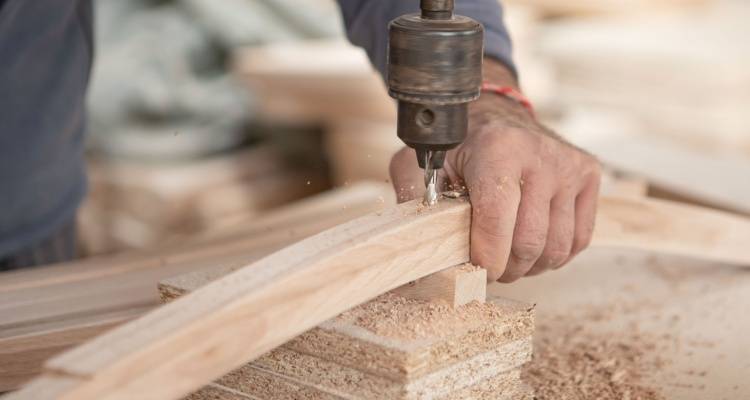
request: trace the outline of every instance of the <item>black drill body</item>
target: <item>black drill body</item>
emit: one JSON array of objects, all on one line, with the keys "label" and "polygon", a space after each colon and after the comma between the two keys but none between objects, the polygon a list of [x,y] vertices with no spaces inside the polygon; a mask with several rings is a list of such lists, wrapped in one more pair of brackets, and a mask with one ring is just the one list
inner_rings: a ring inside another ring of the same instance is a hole
[{"label": "black drill body", "polygon": [[392,21],[389,26],[388,68],[387,80],[390,95],[398,101],[398,136],[405,144],[415,149],[420,167],[431,172],[443,166],[446,151],[456,147],[465,139],[468,128],[468,103],[479,98],[482,81],[483,29],[481,24],[470,18],[453,14],[454,0],[421,0],[421,13],[403,15]]}]

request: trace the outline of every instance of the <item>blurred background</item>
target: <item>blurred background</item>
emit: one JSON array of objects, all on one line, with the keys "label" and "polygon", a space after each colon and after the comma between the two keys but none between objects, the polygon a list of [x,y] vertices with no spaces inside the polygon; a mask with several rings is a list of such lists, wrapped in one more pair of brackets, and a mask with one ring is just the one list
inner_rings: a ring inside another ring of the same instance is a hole
[{"label": "blurred background", "polygon": [[[97,0],[97,53],[89,98],[89,164],[90,194],[79,217],[83,256],[157,246],[240,226],[268,210],[335,187],[348,186],[362,181],[388,183],[388,160],[401,145],[395,134],[395,106],[363,52],[347,43],[334,0],[130,0]],[[597,154],[608,168],[603,191],[640,192],[677,198],[750,214],[750,177],[745,173],[750,157],[750,1],[731,0],[505,0],[506,23],[511,32],[523,90],[535,104],[540,119],[574,143]]]}]

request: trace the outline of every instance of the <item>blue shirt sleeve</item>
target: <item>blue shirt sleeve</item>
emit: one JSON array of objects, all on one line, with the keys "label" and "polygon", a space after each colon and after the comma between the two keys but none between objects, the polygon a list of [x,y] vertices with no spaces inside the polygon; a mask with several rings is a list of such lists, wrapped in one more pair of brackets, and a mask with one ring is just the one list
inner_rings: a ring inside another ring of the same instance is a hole
[{"label": "blue shirt sleeve", "polygon": [[[365,49],[373,65],[385,76],[387,56],[388,23],[400,15],[419,11],[419,1],[415,0],[338,0],[342,13],[347,34],[352,43]],[[504,64],[516,75],[516,71],[512,58],[512,46],[508,32],[503,23],[503,9],[497,0],[455,0],[455,13],[473,18],[483,24],[485,29],[485,55],[496,59]]]}]

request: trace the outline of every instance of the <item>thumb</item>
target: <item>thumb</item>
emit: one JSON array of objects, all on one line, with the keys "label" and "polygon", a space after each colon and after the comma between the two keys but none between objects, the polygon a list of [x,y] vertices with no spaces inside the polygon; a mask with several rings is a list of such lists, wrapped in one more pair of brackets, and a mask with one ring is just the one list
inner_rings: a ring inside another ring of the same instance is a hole
[{"label": "thumb", "polygon": [[399,203],[411,200],[423,196],[425,190],[424,183],[424,173],[418,166],[414,150],[405,146],[393,156],[390,163],[389,171],[393,186],[397,196],[397,200]]}]

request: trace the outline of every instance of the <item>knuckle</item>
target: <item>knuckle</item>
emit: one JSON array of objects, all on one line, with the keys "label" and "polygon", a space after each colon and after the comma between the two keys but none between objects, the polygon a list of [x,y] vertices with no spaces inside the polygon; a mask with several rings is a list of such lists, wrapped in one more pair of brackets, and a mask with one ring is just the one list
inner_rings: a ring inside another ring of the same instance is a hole
[{"label": "knuckle", "polygon": [[585,153],[581,153],[583,157],[580,170],[584,172],[582,175],[588,178],[599,179],[602,173],[602,167],[600,162],[595,157]]},{"label": "knuckle", "polygon": [[546,253],[547,264],[551,267],[559,266],[567,260],[570,255],[570,249],[557,248],[559,249],[553,249]]},{"label": "knuckle", "polygon": [[503,234],[503,231],[500,225],[500,218],[498,217],[492,218],[486,217],[476,222],[472,222],[476,227],[481,235],[485,236],[486,238],[496,242],[510,238],[507,234]]},{"label": "knuckle", "polygon": [[507,219],[508,207],[517,195],[515,190],[506,188],[507,183],[501,181],[497,186],[489,189],[485,186],[480,190],[470,190],[470,200],[472,204],[472,208],[476,216],[476,223],[483,226],[490,226],[497,227],[501,221]]},{"label": "knuckle", "polygon": [[512,253],[516,259],[522,262],[530,262],[539,258],[543,251],[544,247],[544,239],[527,239],[525,240],[515,240],[512,246]]}]

